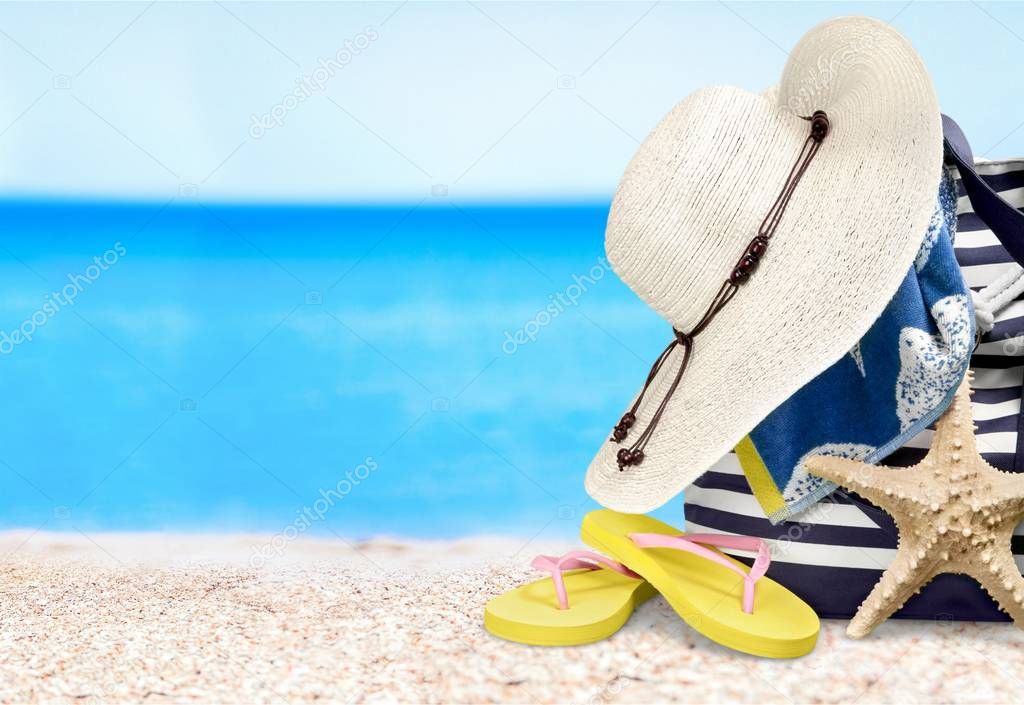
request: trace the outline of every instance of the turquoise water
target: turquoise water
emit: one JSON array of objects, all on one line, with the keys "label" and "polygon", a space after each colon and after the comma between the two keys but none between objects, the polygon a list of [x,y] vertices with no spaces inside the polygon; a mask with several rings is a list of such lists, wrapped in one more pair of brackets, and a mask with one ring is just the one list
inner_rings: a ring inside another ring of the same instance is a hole
[{"label": "turquoise water", "polygon": [[606,204],[464,206],[438,198],[415,207],[275,207],[47,202],[0,203],[6,231],[0,240],[0,360],[3,395],[0,526],[62,530],[278,531],[298,520],[310,534],[446,537],[482,533],[529,535],[542,531],[571,535],[589,503],[581,486],[585,467],[664,343],[667,328],[601,263]]}]

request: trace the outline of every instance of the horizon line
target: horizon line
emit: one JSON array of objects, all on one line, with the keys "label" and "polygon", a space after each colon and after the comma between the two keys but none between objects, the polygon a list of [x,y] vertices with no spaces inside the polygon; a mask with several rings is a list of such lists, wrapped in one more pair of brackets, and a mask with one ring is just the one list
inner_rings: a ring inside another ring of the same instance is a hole
[{"label": "horizon line", "polygon": [[613,197],[571,195],[564,197],[529,197],[519,196],[455,199],[445,195],[428,195],[420,200],[382,199],[335,200],[319,199],[244,199],[222,198],[206,200],[189,194],[179,194],[165,200],[147,197],[124,197],[52,194],[27,194],[23,195],[0,195],[0,208],[15,206],[77,207],[149,207],[183,209],[197,208],[334,209],[434,209],[449,205],[474,209],[489,208],[608,208]]}]

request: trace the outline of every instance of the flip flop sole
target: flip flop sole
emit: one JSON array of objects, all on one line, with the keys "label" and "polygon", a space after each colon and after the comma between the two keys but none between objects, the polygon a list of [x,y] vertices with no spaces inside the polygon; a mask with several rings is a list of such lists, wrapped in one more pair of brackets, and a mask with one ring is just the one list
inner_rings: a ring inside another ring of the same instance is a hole
[{"label": "flip flop sole", "polygon": [[[672,536],[685,535],[681,531],[648,516],[624,514],[608,510],[598,510],[588,514],[582,522],[581,537],[584,542],[628,566],[655,587],[687,624],[716,643],[741,652],[769,658],[795,658],[809,653],[815,647],[821,623],[812,608],[783,586],[767,577],[762,577],[756,584],[753,614],[742,612],[743,580],[730,570],[691,553],[665,548],[639,548],[628,536],[634,533],[659,533]],[[746,571],[747,566],[727,556],[725,557]]]},{"label": "flip flop sole", "polygon": [[506,640],[536,646],[569,646],[587,644],[605,639],[619,630],[638,606],[655,595],[657,591],[647,582],[628,577],[602,567],[596,570],[569,570],[563,575],[570,608],[559,610],[553,582],[549,577],[532,582],[493,598],[485,607],[484,625],[489,633]]}]

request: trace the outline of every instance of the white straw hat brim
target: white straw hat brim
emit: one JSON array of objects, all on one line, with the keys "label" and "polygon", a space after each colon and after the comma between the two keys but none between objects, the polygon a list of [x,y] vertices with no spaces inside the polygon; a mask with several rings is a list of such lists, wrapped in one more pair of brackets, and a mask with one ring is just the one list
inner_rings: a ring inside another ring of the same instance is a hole
[{"label": "white straw hat brim", "polygon": [[[642,463],[619,470],[615,454],[629,443],[604,442],[586,474],[586,491],[600,504],[623,512],[645,512],[664,504],[717,461],[787,398],[850,351],[882,312],[911,266],[933,212],[942,165],[942,136],[939,108],[927,71],[908,41],[883,22],[853,16],[825,22],[811,30],[793,50],[777,89],[760,96],[728,86],[704,89],[684,99],[649,135],[628,167],[617,192],[608,221],[606,247],[609,260],[621,278],[676,329],[690,331],[736,263],[780,190],[809,132],[805,117],[820,109],[828,114],[832,129],[794,193],[763,262],[709,326],[695,338],[689,366],[646,447]],[[647,390],[631,435],[646,427],[677,371],[681,351],[677,348]]]}]

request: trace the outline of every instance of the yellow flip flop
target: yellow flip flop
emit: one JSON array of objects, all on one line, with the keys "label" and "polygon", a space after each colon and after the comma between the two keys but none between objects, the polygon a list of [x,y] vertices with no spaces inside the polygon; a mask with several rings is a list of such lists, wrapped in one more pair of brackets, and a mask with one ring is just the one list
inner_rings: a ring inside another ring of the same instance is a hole
[{"label": "yellow flip flop", "polygon": [[532,645],[547,646],[565,646],[586,644],[607,638],[620,629],[636,607],[656,594],[653,587],[623,565],[598,554],[587,551],[572,551],[559,557],[538,555],[531,564],[534,568],[551,573],[551,577],[529,583],[492,599],[485,607],[484,626],[492,634],[506,640]]},{"label": "yellow flip flop", "polygon": [[[815,646],[820,626],[819,619],[811,607],[780,584],[764,576],[770,561],[767,545],[759,538],[713,534],[685,534],[662,522],[644,515],[625,514],[605,509],[588,513],[582,522],[581,537],[585,542],[624,563],[641,575],[662,594],[683,620],[697,631],[718,643],[741,652],[772,658],[795,658],[809,653]],[[757,551],[758,556],[751,568],[709,546]]]}]

